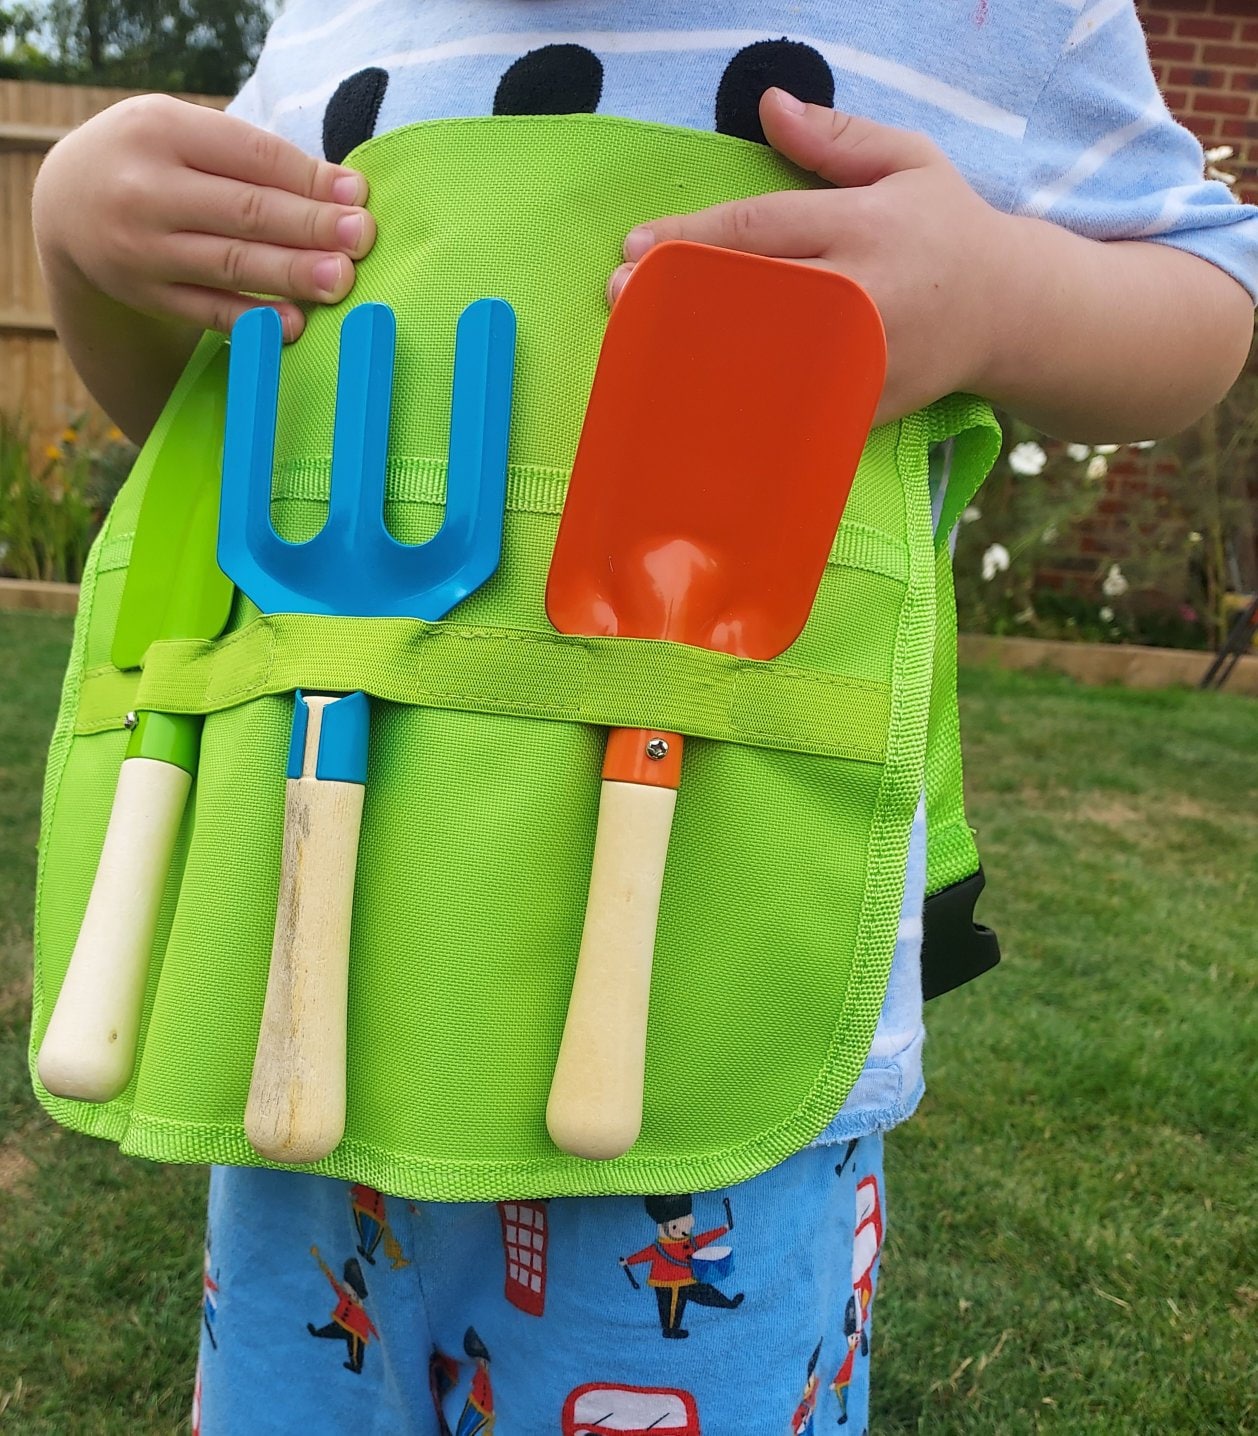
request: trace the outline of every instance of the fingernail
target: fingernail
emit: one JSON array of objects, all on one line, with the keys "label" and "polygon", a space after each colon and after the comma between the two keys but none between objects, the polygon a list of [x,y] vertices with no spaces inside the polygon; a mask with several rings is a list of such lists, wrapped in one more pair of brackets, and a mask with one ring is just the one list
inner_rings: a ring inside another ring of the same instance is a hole
[{"label": "fingernail", "polygon": [[366,197],[364,180],[362,176],[351,171],[345,171],[335,180],[332,187],[332,202],[348,205],[357,205],[362,203]]},{"label": "fingernail", "polygon": [[364,230],[364,218],[362,214],[343,215],[335,224],[335,238],[341,247],[350,251],[356,250],[361,246]]},{"label": "fingernail", "polygon": [[643,257],[656,241],[653,231],[648,226],[637,226],[626,237],[623,248],[625,259],[631,262],[635,262]]},{"label": "fingernail", "polygon": [[795,114],[805,114],[806,105],[790,93],[780,88],[775,88],[773,92],[775,101],[780,108],[788,113]]},{"label": "fingernail", "polygon": [[608,290],[608,297],[610,302],[614,303],[626,284],[633,270],[633,264],[626,263],[618,267],[613,273],[609,281]]},{"label": "fingernail", "polygon": [[326,257],[316,262],[312,270],[312,278],[316,289],[319,293],[332,296],[340,285],[342,271],[342,260],[338,257]]},{"label": "fingernail", "polygon": [[281,312],[282,337],[285,343],[293,343],[298,334],[298,317],[291,313]]}]

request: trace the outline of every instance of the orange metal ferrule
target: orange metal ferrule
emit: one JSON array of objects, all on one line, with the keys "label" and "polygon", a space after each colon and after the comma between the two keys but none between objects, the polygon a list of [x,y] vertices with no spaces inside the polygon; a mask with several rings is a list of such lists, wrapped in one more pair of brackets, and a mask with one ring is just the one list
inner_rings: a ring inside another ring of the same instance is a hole
[{"label": "orange metal ferrule", "polygon": [[[681,735],[655,730],[615,729],[609,735],[602,773],[603,779],[676,789],[680,784],[683,743]],[[660,757],[651,756],[663,744],[667,751]]]}]

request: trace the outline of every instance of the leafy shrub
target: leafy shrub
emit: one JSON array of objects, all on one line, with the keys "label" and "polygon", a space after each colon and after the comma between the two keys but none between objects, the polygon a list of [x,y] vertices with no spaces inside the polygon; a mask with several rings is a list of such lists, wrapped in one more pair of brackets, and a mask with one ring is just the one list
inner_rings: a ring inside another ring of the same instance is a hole
[{"label": "leafy shrub", "polygon": [[1228,595],[1255,587],[1255,508],[1249,485],[1258,455],[1258,346],[1248,367],[1226,399],[1186,431],[1155,443],[1090,447],[1048,439],[1013,418],[1004,417],[1005,444],[993,472],[961,524],[955,564],[960,625],[970,631],[1198,648],[1218,646],[1228,624]]},{"label": "leafy shrub", "polygon": [[76,582],[80,579],[88,550],[133,461],[135,450],[115,428],[99,436],[76,422],[63,431],[59,442],[44,449],[41,462],[33,458],[29,428],[19,420],[0,413],[0,574],[23,579]]}]

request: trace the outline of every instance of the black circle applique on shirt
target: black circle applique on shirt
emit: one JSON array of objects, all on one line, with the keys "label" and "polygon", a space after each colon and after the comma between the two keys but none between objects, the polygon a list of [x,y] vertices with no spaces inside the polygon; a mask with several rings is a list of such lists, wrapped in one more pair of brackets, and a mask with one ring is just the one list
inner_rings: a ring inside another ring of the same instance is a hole
[{"label": "black circle applique on shirt", "polygon": [[341,82],[329,101],[323,122],[323,147],[326,159],[339,165],[351,151],[373,135],[389,81],[388,72],[376,66],[359,71]]},{"label": "black circle applique on shirt", "polygon": [[783,38],[756,42],[743,48],[731,59],[722,77],[716,98],[715,123],[716,132],[764,144],[768,143],[759,116],[759,102],[766,89],[777,87],[785,90],[804,102],[832,107],[836,85],[829,64],[819,52],[807,44]]},{"label": "black circle applique on shirt", "polygon": [[601,97],[604,71],[602,63],[592,51],[577,44],[553,44],[528,52],[510,66],[499,81],[493,103],[493,115],[554,115],[595,112]]},{"label": "black circle applique on shirt", "polygon": [[[765,90],[778,86],[806,102],[831,107],[835,91],[834,76],[825,58],[809,44],[784,38],[756,41],[737,52],[724,69],[715,100],[715,131],[762,144],[767,143],[759,117],[758,104]],[[579,44],[555,43],[527,52],[508,66],[497,84],[491,109],[494,116],[558,115],[596,112],[602,97],[605,66],[594,52]],[[373,66],[360,70],[340,83],[329,100],[323,121],[323,151],[330,162],[341,164],[350,152],[374,134],[390,79],[385,69]]]}]

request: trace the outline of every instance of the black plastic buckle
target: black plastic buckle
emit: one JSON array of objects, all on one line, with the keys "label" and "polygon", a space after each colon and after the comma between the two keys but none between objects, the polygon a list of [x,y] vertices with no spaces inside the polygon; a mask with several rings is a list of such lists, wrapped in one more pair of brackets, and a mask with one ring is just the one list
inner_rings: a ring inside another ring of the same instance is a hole
[{"label": "black plastic buckle", "polygon": [[999,941],[993,930],[974,922],[974,909],[986,882],[981,867],[975,874],[926,898],[923,911],[922,981],[924,1000],[930,1000],[970,981],[995,967],[1000,961]]}]

